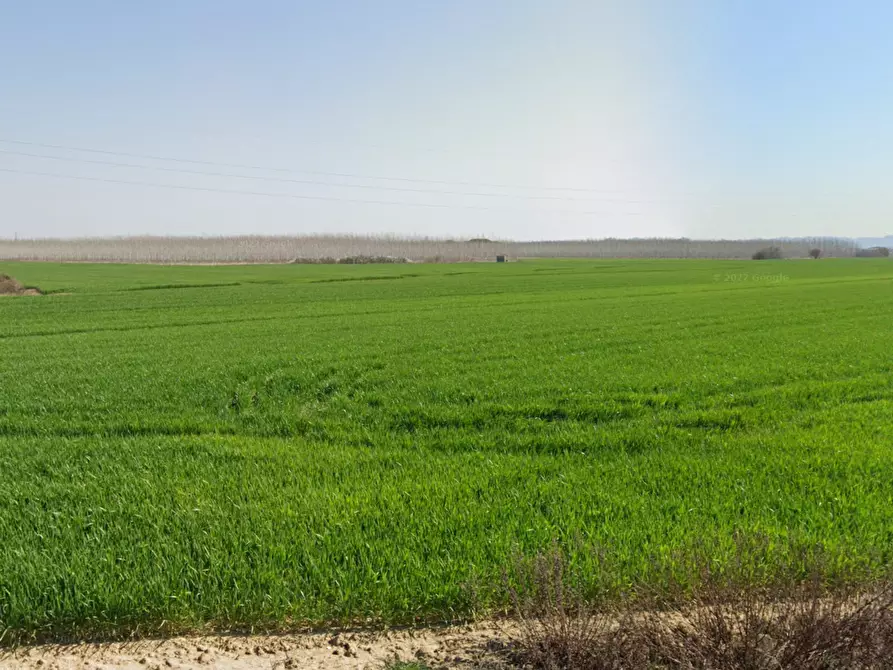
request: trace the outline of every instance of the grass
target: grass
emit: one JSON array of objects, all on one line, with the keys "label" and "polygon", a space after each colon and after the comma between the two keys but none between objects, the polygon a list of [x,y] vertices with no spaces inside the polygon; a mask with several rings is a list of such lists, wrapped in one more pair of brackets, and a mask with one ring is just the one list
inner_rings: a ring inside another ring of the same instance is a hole
[{"label": "grass", "polygon": [[820,547],[824,578],[843,579],[888,566],[893,548],[893,360],[889,357],[893,264],[884,259],[801,261],[533,261],[496,265],[164,267],[3,262],[0,271],[53,294],[0,300],[0,633],[6,639],[167,633],[200,627],[284,629],[310,623],[444,621],[506,606],[495,585],[510,559],[559,544],[591,593],[608,593],[688,575],[687,559],[707,548],[714,570],[735,569],[736,536],[764,538],[747,567],[755,581],[814,573],[811,555]]}]

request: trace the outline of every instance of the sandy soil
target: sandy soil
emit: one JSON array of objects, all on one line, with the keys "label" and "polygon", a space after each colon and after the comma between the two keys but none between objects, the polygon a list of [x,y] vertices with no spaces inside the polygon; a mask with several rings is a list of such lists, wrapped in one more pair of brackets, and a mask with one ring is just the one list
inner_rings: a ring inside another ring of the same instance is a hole
[{"label": "sandy soil", "polygon": [[220,668],[226,670],[268,669],[283,670],[309,669],[358,670],[362,669],[381,670],[395,660],[418,661],[431,668],[490,668],[498,666],[498,652],[512,634],[504,625],[489,623],[472,626],[432,629],[417,629],[375,633],[363,632],[270,636],[223,636],[185,637],[162,640],[92,644],[31,646],[0,652],[0,670],[104,670],[119,669],[148,670]]}]

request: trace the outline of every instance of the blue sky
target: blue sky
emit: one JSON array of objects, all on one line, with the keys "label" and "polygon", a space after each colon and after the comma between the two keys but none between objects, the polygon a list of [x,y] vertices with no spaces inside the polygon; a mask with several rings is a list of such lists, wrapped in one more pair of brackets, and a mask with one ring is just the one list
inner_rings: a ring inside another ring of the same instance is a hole
[{"label": "blue sky", "polygon": [[[0,236],[283,233],[387,233],[444,236],[483,235],[516,239],[648,236],[738,237],[785,235],[878,235],[893,232],[893,198],[885,179],[893,167],[892,4],[881,2],[812,2],[753,0],[495,0],[328,2],[162,0],[152,3],[33,1],[0,3],[0,139],[103,150],[130,157],[0,142]],[[142,155],[271,168],[275,171],[140,159]]]}]

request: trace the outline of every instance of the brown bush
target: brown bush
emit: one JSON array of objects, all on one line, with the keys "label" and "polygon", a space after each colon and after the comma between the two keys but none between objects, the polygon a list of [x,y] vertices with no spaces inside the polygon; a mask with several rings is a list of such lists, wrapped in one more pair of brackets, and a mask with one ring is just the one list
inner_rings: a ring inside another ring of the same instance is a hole
[{"label": "brown bush", "polygon": [[536,556],[530,561],[517,561],[512,574],[506,576],[505,580],[520,633],[511,657],[513,664],[544,670],[609,670],[644,666],[647,659],[647,646],[639,637],[643,630],[636,625],[630,608],[592,607],[574,585],[567,564],[561,553],[554,548],[550,552]]},{"label": "brown bush", "polygon": [[729,592],[709,586],[698,594],[684,607],[665,614],[649,613],[645,619],[643,640],[647,640],[651,661],[659,667],[728,670],[766,670],[773,668],[820,670],[839,668],[882,668],[893,655],[893,594],[888,584],[866,592],[846,591],[825,591],[816,580],[787,592],[749,587]]},{"label": "brown bush", "polygon": [[0,295],[40,295],[41,293],[39,289],[25,286],[15,279],[5,274],[0,274]]},{"label": "brown bush", "polygon": [[849,668],[864,670],[893,667],[893,589],[886,580],[860,588],[826,588],[818,577],[785,587],[733,586],[708,577],[683,602],[661,607],[659,599],[622,599],[609,608],[592,604],[581,596],[562,554],[554,550],[515,567],[514,577],[506,582],[520,630],[508,662],[516,666],[547,670],[597,670],[627,668],[674,668],[682,670],[831,670]]}]

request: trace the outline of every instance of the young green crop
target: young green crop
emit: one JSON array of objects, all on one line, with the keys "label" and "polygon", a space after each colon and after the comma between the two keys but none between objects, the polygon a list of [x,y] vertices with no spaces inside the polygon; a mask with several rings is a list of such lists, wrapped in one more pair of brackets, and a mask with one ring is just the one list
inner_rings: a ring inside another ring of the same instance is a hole
[{"label": "young green crop", "polygon": [[0,629],[7,637],[185,630],[199,625],[287,627],[329,621],[450,619],[502,604],[490,589],[515,554],[532,554],[557,540],[596,590],[661,582],[665,568],[684,570],[686,557],[708,546],[718,569],[733,561],[737,536],[765,538],[758,578],[809,568],[798,551],[821,545],[828,577],[887,566],[893,546],[892,360],[889,355],[893,265],[882,259],[772,262],[652,261],[543,261],[484,265],[175,267],[6,263],[0,271],[59,295],[0,298]]}]

